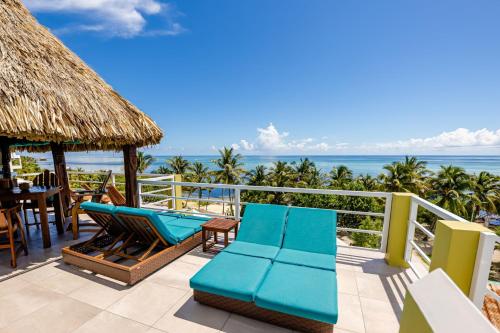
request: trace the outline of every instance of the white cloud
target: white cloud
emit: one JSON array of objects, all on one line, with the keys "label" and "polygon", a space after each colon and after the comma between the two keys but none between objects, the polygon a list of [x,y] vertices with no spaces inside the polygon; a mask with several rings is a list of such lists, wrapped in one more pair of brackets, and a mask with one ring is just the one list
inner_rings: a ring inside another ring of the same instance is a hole
[{"label": "white cloud", "polygon": [[[114,36],[127,37],[161,35],[177,35],[185,30],[180,24],[172,20],[172,9],[170,5],[161,2],[157,0],[23,0],[28,8],[34,12],[63,12],[81,15],[84,23],[80,23],[52,29],[54,32],[61,34],[75,32],[102,32]],[[150,30],[146,29],[147,21],[146,17],[151,15],[160,16],[164,19],[164,27],[160,29]]]},{"label": "white cloud", "polygon": [[254,144],[249,142],[246,140],[242,139],[240,142],[244,150],[249,151],[253,151],[255,149],[255,145]]},{"label": "white cloud", "polygon": [[495,131],[484,128],[479,130],[474,131],[464,128],[458,128],[458,129],[440,134],[435,136],[424,138],[413,138],[406,140],[402,140],[391,142],[361,145],[362,149],[391,150],[407,150],[428,151],[437,150],[442,151],[459,148],[495,147],[500,147],[500,129]]},{"label": "white cloud", "polygon": [[240,148],[240,146],[238,144],[234,143],[232,145],[231,143],[231,148],[233,148],[235,150],[239,150]]},{"label": "white cloud", "polygon": [[331,149],[331,146],[325,142],[316,142],[316,139],[312,138],[298,139],[290,139],[290,134],[287,132],[280,132],[271,122],[266,128],[257,128],[257,137],[254,144],[244,139],[240,140],[241,146],[239,144],[238,147],[246,151],[273,152],[325,152]]}]

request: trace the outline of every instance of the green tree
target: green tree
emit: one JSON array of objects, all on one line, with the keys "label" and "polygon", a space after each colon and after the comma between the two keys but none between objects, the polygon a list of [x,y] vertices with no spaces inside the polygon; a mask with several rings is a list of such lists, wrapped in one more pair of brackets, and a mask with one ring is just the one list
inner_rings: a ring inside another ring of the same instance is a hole
[{"label": "green tree", "polygon": [[152,155],[146,154],[144,152],[140,151],[138,152],[137,153],[137,169],[138,173],[144,173],[151,165],[155,160]]},{"label": "green tree", "polygon": [[329,174],[330,178],[330,186],[337,189],[344,189],[348,184],[352,182],[353,178],[352,177],[352,172],[348,167],[344,165],[341,165],[337,167],[333,167]]},{"label": "green tree", "polygon": [[[188,181],[195,183],[206,183],[209,177],[209,171],[208,167],[204,166],[203,163],[197,161],[188,167],[189,172],[187,173],[186,177]],[[198,209],[200,209],[201,205],[201,201],[203,190],[202,186],[197,188],[198,192]]]},{"label": "green tree", "polygon": [[[242,161],[242,155],[235,152],[233,148],[224,147],[223,149],[219,150],[220,157],[213,161],[218,169],[214,171],[215,179],[217,182],[225,184],[236,184],[240,183],[242,176],[245,172]],[[230,189],[228,190],[229,201],[232,201],[233,196]],[[224,200],[225,191],[222,189],[222,199]],[[223,214],[225,210],[225,205],[223,202]],[[230,208],[232,214],[233,208],[231,203]]]},{"label": "green tree", "polygon": [[[270,186],[277,187],[291,187],[295,185],[294,178],[294,172],[291,166],[286,162],[282,161],[274,162],[267,177],[267,182]],[[269,202],[276,204],[282,204],[289,203],[291,197],[288,193],[275,192],[268,194],[268,198]]]},{"label": "green tree", "polygon": [[471,206],[470,213],[470,220],[473,221],[481,209],[489,212],[496,213],[498,202],[500,199],[500,177],[494,175],[488,172],[483,171],[476,175],[470,177],[470,202]]},{"label": "green tree", "polygon": [[362,185],[363,189],[367,191],[376,191],[378,190],[380,185],[377,179],[368,174],[364,175],[359,175],[356,179],[357,182]]},{"label": "green tree", "polygon": [[171,159],[167,160],[167,164],[170,170],[172,170],[172,173],[177,174],[184,176],[188,170],[189,166],[190,166],[190,162],[182,157],[183,156],[179,155],[177,156],[173,156]]},{"label": "green tree", "polygon": [[22,168],[17,171],[18,174],[37,173],[41,172],[42,171],[35,158],[28,156],[21,156],[21,158]]},{"label": "green tree", "polygon": [[[353,245],[363,247],[376,248],[380,247],[381,236],[377,235],[365,233],[354,232],[350,235],[353,241]],[[361,222],[358,227],[358,229],[367,230],[372,230],[381,231],[383,223],[380,219],[374,219],[369,217],[365,217]]]},{"label": "green tree", "polygon": [[467,216],[466,205],[467,197],[465,193],[470,187],[470,179],[463,168],[450,165],[448,166],[442,166],[435,177],[431,181],[434,202],[439,206],[453,213],[463,217]]}]

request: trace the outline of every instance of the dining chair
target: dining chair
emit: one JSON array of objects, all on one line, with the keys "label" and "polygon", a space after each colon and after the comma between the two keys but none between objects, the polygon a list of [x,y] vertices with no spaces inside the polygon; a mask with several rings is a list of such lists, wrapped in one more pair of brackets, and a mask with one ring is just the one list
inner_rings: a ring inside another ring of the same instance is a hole
[{"label": "dining chair", "polygon": [[[28,255],[28,250],[24,230],[22,226],[20,214],[21,206],[17,204],[17,206],[10,208],[4,209],[0,209],[0,238],[6,238],[8,242],[0,244],[0,249],[9,249],[11,253],[11,267],[16,269],[17,265],[17,253],[19,249],[23,249],[25,254]],[[16,241],[16,234],[20,239]],[[16,243],[19,243],[19,247],[16,248]]]},{"label": "dining chair", "polygon": [[[34,225],[38,230],[40,226],[40,223],[37,218],[37,214],[39,214],[38,207],[38,201],[26,200],[22,204],[24,216],[24,221],[26,228],[27,232],[29,232],[29,227]],[[35,177],[32,182],[34,186],[58,186],[59,182],[56,174],[48,170],[44,170],[44,171]],[[47,201],[47,208],[54,208],[54,199],[50,197]],[[30,224],[27,212],[28,210],[32,210],[33,217],[35,222]]]}]

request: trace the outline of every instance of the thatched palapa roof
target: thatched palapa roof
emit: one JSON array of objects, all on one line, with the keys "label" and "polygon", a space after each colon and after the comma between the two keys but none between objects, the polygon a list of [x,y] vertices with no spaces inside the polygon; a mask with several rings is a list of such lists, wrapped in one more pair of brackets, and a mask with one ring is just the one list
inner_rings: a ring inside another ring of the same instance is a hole
[{"label": "thatched palapa roof", "polygon": [[[162,137],[162,131],[150,118],[121,96],[46,28],[39,24],[19,0],[0,0],[0,135],[25,141],[52,142],[71,142],[68,146],[67,150],[117,150],[127,144],[141,146],[158,144]],[[24,148],[39,151],[49,150],[50,146],[38,144]]]}]

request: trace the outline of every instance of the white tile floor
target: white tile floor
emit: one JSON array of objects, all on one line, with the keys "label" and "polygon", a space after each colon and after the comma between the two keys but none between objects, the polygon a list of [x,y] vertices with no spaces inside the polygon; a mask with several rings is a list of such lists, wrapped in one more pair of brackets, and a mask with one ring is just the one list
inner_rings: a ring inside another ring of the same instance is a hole
[{"label": "white tile floor", "polygon": [[[8,252],[0,253],[0,280],[9,278],[0,282],[0,333],[27,332],[117,332],[121,333],[202,332],[252,333],[265,332],[291,332],[285,329],[198,304],[193,300],[192,291],[189,287],[189,279],[213,257],[213,253],[203,253],[199,247],[166,266],[135,286],[130,287],[106,277],[79,270],[58,260],[27,272],[29,268],[57,258],[62,247],[72,243],[71,234],[58,235],[52,231],[53,245],[52,249],[42,249],[39,231],[31,230],[30,256],[19,255],[19,269],[13,271],[8,265]],[[389,267],[385,263],[382,252],[339,246],[337,261],[337,272],[339,291],[339,319],[334,332],[355,333],[398,332],[398,321],[402,309],[406,286],[417,279],[411,271]]]},{"label": "white tile floor", "polygon": [[[229,332],[251,333],[264,332],[291,332],[288,330],[201,305],[194,301],[188,284],[189,278],[210,259],[213,254],[206,254],[198,247],[133,287],[129,287],[108,278],[77,269],[58,261],[0,282],[0,332],[121,332]],[[369,333],[398,331],[398,319],[400,315],[406,286],[416,278],[412,273],[387,266],[383,259],[383,254],[376,251],[339,247],[337,270],[339,289],[339,320],[334,332]]]}]

